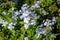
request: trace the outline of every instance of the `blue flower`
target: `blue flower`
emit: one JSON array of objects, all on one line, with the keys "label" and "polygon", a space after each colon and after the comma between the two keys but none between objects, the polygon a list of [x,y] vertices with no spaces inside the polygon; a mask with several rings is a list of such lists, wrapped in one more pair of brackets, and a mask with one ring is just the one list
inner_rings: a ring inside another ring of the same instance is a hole
[{"label": "blue flower", "polygon": [[27,37],[25,37],[24,40],[29,40],[29,38]]}]

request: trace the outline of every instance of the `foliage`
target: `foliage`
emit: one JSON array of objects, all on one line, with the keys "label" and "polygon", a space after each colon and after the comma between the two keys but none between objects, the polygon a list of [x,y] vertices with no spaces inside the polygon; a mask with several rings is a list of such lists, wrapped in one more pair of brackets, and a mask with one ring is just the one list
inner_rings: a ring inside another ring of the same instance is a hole
[{"label": "foliage", "polygon": [[[37,18],[35,20],[34,17],[30,18],[32,19],[28,21],[31,22],[29,21],[34,20],[36,21],[36,25],[29,25],[29,28],[27,29],[25,29],[24,25],[25,23],[22,18],[22,21],[20,18],[22,14],[20,15],[21,14],[17,14],[17,16],[13,15],[14,18],[16,18],[16,25],[13,25],[14,27],[12,30],[8,28],[9,25],[12,21],[12,14],[13,12],[18,11],[19,11],[23,8],[20,8],[24,5],[22,4],[26,4],[29,5],[29,8],[27,9],[31,8],[32,5],[33,6],[35,4],[36,0],[31,1],[33,0],[18,0],[17,4],[15,4],[15,3],[11,1],[5,3],[1,3],[0,1],[1,5],[0,3],[0,19],[2,19],[8,22],[9,23],[5,26],[1,26],[4,25],[0,23],[0,40],[24,40],[25,37],[27,37],[31,40],[44,40],[42,39],[48,40],[52,40],[58,35],[60,35],[60,9],[58,5],[60,5],[60,4],[57,4],[57,2],[60,2],[60,1],[52,0],[40,0],[42,1],[39,0],[39,2],[42,2],[38,5],[41,6],[35,9],[33,7],[32,10],[29,10],[30,13],[30,11],[35,12],[36,16],[37,14]],[[55,24],[51,26],[52,30],[51,32],[50,27],[48,24],[48,22],[46,26],[43,26],[45,33],[40,35],[39,34],[39,38],[37,32],[36,34],[36,29],[41,28],[41,26],[40,28],[41,24],[45,23],[46,18],[47,19],[52,20],[54,16],[55,18],[56,16],[56,23]],[[8,14],[3,14],[3,12],[6,12]],[[12,9],[17,8],[14,10]],[[42,12],[43,12],[43,13],[42,14]],[[16,13],[14,13],[14,14],[15,14]],[[33,13],[32,12],[32,14],[33,14]],[[44,14],[45,13],[47,14]],[[30,14],[30,16],[31,16],[31,15]],[[1,22],[1,21],[0,20],[0,22]],[[15,21],[14,20],[14,22],[15,22]],[[38,38],[37,39],[37,37],[38,37]],[[59,38],[59,40],[60,40],[60,39]]]}]

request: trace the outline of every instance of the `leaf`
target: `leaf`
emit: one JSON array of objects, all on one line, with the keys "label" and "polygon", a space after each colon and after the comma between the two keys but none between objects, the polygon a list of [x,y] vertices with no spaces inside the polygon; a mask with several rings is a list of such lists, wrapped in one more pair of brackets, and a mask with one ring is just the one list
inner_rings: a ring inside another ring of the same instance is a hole
[{"label": "leaf", "polygon": [[56,35],[55,34],[51,34],[50,37],[51,38],[55,38]]},{"label": "leaf", "polygon": [[17,40],[24,40],[24,38],[22,34]]},{"label": "leaf", "polygon": [[60,13],[60,9],[58,9],[59,14]]},{"label": "leaf", "polygon": [[7,21],[9,24],[11,21],[11,19],[9,17],[2,14],[0,14],[0,17]]},{"label": "leaf", "polygon": [[23,26],[20,28],[21,32],[21,33],[25,34],[25,30],[26,31],[24,27]]},{"label": "leaf", "polygon": [[25,23],[22,21],[20,21],[19,24],[23,25]]},{"label": "leaf", "polygon": [[2,36],[1,38],[0,36],[0,40],[3,40]]},{"label": "leaf", "polygon": [[49,7],[49,11],[52,13],[58,10],[58,9],[56,5],[57,4],[54,4]]},{"label": "leaf", "polygon": [[52,5],[53,2],[55,2],[55,0],[40,0],[42,4],[40,5],[43,7],[47,7],[51,5]]}]

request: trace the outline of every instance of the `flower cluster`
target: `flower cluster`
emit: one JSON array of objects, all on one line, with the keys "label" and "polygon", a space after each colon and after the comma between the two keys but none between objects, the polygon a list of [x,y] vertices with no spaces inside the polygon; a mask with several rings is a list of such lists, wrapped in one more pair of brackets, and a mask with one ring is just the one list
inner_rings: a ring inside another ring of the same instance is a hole
[{"label": "flower cluster", "polygon": [[6,26],[8,23],[8,22],[2,19],[0,19],[0,24],[2,24],[2,26]]}]

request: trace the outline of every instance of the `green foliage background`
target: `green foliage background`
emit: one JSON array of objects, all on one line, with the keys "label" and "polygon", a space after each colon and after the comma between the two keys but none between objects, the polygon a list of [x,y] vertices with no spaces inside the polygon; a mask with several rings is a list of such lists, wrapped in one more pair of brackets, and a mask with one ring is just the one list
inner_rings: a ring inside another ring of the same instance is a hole
[{"label": "green foliage background", "polygon": [[[18,17],[16,26],[15,27],[13,30],[9,30],[6,25],[6,27],[3,27],[0,23],[0,40],[24,40],[24,37],[28,36],[30,39],[31,40],[37,40],[37,36],[36,31],[35,33],[36,28],[40,28],[37,26],[39,23],[38,21],[36,26],[33,26],[29,27],[29,28],[30,29],[26,30],[23,25],[25,23],[18,18],[20,17]],[[60,12],[60,7],[59,9],[60,5],[60,4],[55,4],[58,2],[60,2],[59,0],[55,1],[57,0],[41,0],[42,4],[41,3],[41,8],[39,9],[40,8],[36,9],[36,13],[37,13],[39,18],[40,18],[42,14],[39,14],[42,10],[43,7],[45,11],[46,9],[47,15],[44,16],[43,14],[44,18],[45,16],[50,17],[54,15],[56,15],[56,23],[57,21],[56,25],[54,25],[52,26],[53,30],[52,31],[52,35],[51,33],[47,39],[46,36],[42,35],[40,35],[40,39],[43,40],[41,39],[46,38],[46,40],[49,40],[50,37],[50,40],[53,40],[54,37],[58,35],[60,35],[60,16],[58,15]],[[25,3],[26,3],[30,6],[32,6],[36,0],[18,0],[17,4],[13,3],[15,2],[9,1],[5,3],[1,3],[0,1],[0,18],[4,19],[5,20],[10,23],[11,21],[12,7],[16,7],[18,11],[19,10],[20,10],[22,5]],[[2,13],[3,11],[7,11],[7,15],[3,15]],[[31,27],[32,27],[32,28],[31,29]]]}]

